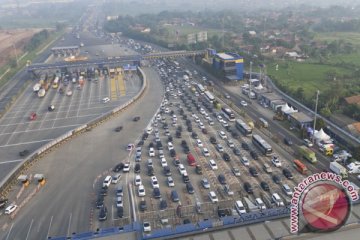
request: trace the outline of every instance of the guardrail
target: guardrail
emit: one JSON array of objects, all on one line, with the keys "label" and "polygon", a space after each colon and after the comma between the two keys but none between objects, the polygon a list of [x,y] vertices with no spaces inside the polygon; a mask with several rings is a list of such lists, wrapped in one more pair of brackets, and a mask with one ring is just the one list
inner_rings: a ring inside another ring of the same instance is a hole
[{"label": "guardrail", "polygon": [[68,140],[72,137],[89,130],[107,120],[116,114],[121,112],[136,101],[143,95],[145,90],[147,86],[147,80],[145,75],[143,71],[139,67],[138,70],[141,76],[142,83],[142,87],[138,93],[131,99],[127,102],[120,106],[100,116],[93,120],[66,133],[46,144],[35,151],[29,156],[20,164],[9,173],[0,184],[0,197],[5,199],[10,191],[12,186],[16,184],[17,180],[17,177],[27,170],[38,160],[48,153],[55,147]]}]

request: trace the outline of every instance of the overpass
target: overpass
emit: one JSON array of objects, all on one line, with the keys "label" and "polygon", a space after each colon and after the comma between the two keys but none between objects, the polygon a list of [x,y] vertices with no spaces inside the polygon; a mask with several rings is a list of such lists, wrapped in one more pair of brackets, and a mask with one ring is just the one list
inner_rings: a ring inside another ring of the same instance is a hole
[{"label": "overpass", "polygon": [[93,59],[81,61],[70,62],[62,61],[54,63],[48,64],[41,63],[39,64],[32,64],[27,67],[28,72],[33,72],[37,70],[47,70],[56,68],[81,67],[79,68],[89,67],[97,65],[115,66],[116,65],[118,66],[122,64],[128,64],[130,63],[134,65],[140,65],[141,60],[146,60],[162,58],[190,57],[205,55],[206,51],[204,50],[200,50],[198,51],[173,51],[152,53],[143,55],[130,55],[114,57],[102,58]]}]

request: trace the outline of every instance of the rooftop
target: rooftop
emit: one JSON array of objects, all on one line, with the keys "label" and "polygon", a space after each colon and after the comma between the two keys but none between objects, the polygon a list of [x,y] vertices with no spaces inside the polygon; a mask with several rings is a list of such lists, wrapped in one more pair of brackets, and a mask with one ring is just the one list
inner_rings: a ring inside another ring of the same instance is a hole
[{"label": "rooftop", "polygon": [[356,104],[360,105],[360,95],[357,95],[353,96],[345,98],[345,101],[349,104]]},{"label": "rooftop", "polygon": [[269,93],[264,93],[261,95],[264,99],[265,98],[270,101],[277,100],[282,100],[282,97],[279,95],[275,93],[271,92]]},{"label": "rooftop", "polygon": [[289,114],[292,118],[301,123],[306,123],[314,121],[312,120],[314,119],[308,116],[302,112],[294,112]]},{"label": "rooftop", "polygon": [[215,55],[219,56],[218,57],[224,60],[230,60],[234,59],[234,57],[228,54],[224,53],[219,53]]}]

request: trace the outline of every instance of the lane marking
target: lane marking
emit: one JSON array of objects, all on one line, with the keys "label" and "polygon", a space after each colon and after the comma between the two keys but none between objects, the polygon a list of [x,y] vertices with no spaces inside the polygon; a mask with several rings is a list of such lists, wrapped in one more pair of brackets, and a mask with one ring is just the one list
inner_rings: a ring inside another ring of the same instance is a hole
[{"label": "lane marking", "polygon": [[50,221],[49,225],[46,239],[50,238],[49,237],[51,227],[53,218],[53,217],[52,215]]},{"label": "lane marking", "polygon": [[81,125],[83,124],[75,124],[73,125],[67,125],[51,128],[47,128],[39,129],[29,130],[21,131],[10,133],[6,133],[0,134],[0,136],[4,135],[13,134],[23,133],[38,132],[48,130],[58,129],[59,128],[74,127]]},{"label": "lane marking", "polygon": [[72,213],[70,213],[69,222],[68,226],[67,235],[68,237],[70,234],[70,229],[71,225]]},{"label": "lane marking", "polygon": [[8,234],[6,238],[6,240],[8,240],[10,234],[12,230],[14,224],[13,222],[9,230]]},{"label": "lane marking", "polygon": [[0,161],[0,165],[3,164],[11,163],[23,161],[25,159],[18,159],[16,160],[12,160],[1,162]]},{"label": "lane marking", "polygon": [[29,236],[32,226],[34,219],[32,219],[31,222],[29,229],[27,233],[26,239],[24,240],[27,240]]},{"label": "lane marking", "polygon": [[48,141],[52,141],[54,139],[43,139],[45,140],[34,141],[28,142],[24,142],[20,143],[12,144],[1,145],[0,148],[12,146],[16,146],[21,145],[35,143]]}]

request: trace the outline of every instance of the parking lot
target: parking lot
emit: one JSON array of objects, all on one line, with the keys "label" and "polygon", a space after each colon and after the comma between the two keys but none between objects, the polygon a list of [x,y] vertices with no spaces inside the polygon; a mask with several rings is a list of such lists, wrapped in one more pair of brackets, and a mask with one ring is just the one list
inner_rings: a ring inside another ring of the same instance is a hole
[{"label": "parking lot", "polygon": [[[213,104],[208,104],[204,95],[193,89],[200,77],[195,75],[193,79],[183,82],[183,70],[177,70],[173,64],[158,61],[157,65],[166,93],[158,112],[135,143],[128,143],[129,157],[118,166],[118,172],[123,171],[124,165],[129,165],[130,169],[122,173],[122,179],[115,185],[110,187],[111,196],[107,200],[106,206],[111,206],[112,215],[116,219],[128,219],[132,207],[135,209],[137,219],[151,222],[153,228],[158,228],[165,224],[174,225],[189,221],[193,222],[203,219],[226,215],[241,214],[235,208],[235,202],[240,200],[244,206],[246,212],[285,205],[289,204],[291,194],[285,192],[283,184],[293,188],[302,177],[291,165],[291,159],[285,159],[273,151],[270,156],[264,156],[253,143],[252,136],[245,136],[236,127],[234,121],[227,121],[225,116],[221,109],[214,108]],[[116,189],[120,185],[129,190],[124,192],[123,202],[118,215],[117,204]],[[289,169],[292,175],[291,180],[284,176],[283,169]],[[262,135],[255,128],[253,134]],[[263,136],[271,145],[270,140]],[[130,206],[131,198],[134,204]],[[173,180],[169,183],[169,176]],[[165,72],[169,69],[174,72]],[[274,156],[278,157],[272,162]],[[188,177],[184,177],[184,171]],[[235,114],[236,119],[240,118]],[[272,196],[276,193],[277,197]]]}]

